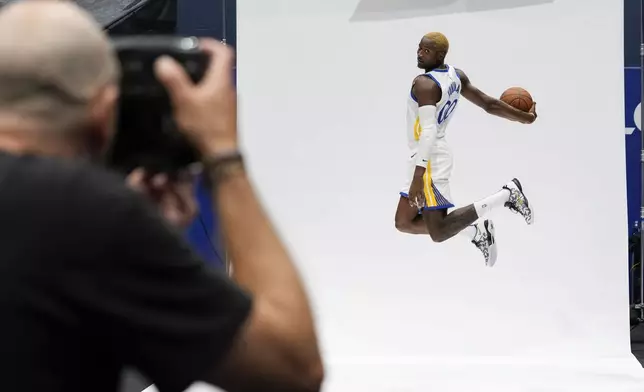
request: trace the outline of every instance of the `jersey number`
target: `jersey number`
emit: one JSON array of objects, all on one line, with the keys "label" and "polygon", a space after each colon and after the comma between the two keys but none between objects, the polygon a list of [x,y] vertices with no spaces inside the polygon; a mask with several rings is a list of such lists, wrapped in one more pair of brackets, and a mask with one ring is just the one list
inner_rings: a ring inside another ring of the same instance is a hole
[{"label": "jersey number", "polygon": [[437,121],[439,125],[440,124],[447,120],[454,110],[458,102],[458,98],[453,101],[447,101],[439,113]]}]

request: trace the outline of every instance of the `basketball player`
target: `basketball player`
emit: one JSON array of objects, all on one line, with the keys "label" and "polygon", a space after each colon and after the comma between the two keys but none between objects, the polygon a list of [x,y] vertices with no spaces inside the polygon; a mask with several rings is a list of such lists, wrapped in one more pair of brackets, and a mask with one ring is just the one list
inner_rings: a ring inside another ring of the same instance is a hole
[{"label": "basketball player", "polygon": [[533,222],[533,211],[523,191],[521,183],[515,178],[491,196],[462,208],[447,212],[453,206],[449,184],[452,167],[452,154],[445,138],[446,129],[462,96],[489,113],[509,120],[529,124],[536,120],[535,105],[526,113],[482,92],[473,85],[463,71],[445,63],[449,47],[448,40],[442,33],[428,33],[421,39],[417,54],[418,67],[426,71],[414,79],[408,101],[407,115],[409,142],[411,153],[407,183],[401,192],[394,223],[399,231],[410,234],[428,234],[434,242],[442,242],[462,232],[483,254],[487,266],[493,266],[496,261],[497,251],[493,223],[490,219],[479,220],[496,208],[505,207],[522,216],[529,225]]}]

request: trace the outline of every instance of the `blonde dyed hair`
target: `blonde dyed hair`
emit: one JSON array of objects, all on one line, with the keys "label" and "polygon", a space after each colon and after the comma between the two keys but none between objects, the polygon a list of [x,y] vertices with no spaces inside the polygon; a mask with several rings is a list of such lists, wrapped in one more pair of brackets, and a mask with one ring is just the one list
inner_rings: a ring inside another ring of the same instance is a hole
[{"label": "blonde dyed hair", "polygon": [[449,50],[449,42],[446,36],[439,32],[429,32],[423,36],[432,42],[435,49],[439,52],[443,52],[447,54]]}]

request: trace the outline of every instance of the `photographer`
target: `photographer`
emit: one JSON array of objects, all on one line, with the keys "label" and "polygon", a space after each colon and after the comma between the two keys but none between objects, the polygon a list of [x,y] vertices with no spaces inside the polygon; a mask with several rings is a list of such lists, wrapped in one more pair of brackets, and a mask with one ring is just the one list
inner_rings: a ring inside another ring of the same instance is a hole
[{"label": "photographer", "polygon": [[[236,129],[236,96],[231,84],[232,52],[213,40],[202,40],[202,48],[213,59],[204,79],[195,86],[177,63],[165,57],[157,62],[157,74],[170,93],[177,123],[202,154],[205,173],[212,178],[213,192],[235,273],[236,284],[220,273],[208,269],[181,238],[174,218],[190,212],[172,203],[172,186],[136,171],[130,178],[131,189],[117,176],[89,162],[99,160],[111,141],[118,93],[118,63],[106,36],[90,17],[71,3],[31,0],[10,5],[0,10],[0,226],[0,269],[0,309],[4,314],[0,327],[0,380],[5,391],[115,391],[120,371],[127,365],[138,369],[152,381],[160,392],[180,392],[196,381],[205,381],[231,391],[319,391],[323,373],[311,309],[298,274],[255,196],[238,153]],[[148,198],[153,194],[167,220]]]}]

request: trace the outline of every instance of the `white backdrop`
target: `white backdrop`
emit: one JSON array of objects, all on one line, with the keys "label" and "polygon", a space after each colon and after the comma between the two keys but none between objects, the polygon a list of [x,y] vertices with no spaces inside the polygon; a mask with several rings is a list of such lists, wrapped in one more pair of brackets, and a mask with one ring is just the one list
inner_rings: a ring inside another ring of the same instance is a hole
[{"label": "white backdrop", "polygon": [[[359,0],[247,0],[238,2],[238,76],[241,130],[252,175],[268,210],[299,263],[315,302],[325,357],[329,365],[328,390],[413,390],[459,390],[474,381],[478,390],[527,387],[575,389],[565,383],[584,383],[583,389],[643,388],[641,370],[629,352],[627,273],[627,237],[623,119],[623,18],[621,1],[562,0],[533,6],[472,13],[434,12],[435,16],[389,20],[351,22]],[[486,268],[478,251],[461,237],[436,245],[425,237],[404,235],[394,230],[394,214],[406,164],[405,101],[416,70],[416,47],[421,36],[430,31],[443,31],[452,44],[447,61],[465,70],[474,84],[497,97],[505,88],[518,85],[528,89],[538,103],[539,120],[529,127],[489,116],[468,102],[460,104],[447,133],[456,158],[451,193],[462,206],[498,190],[501,185],[517,175],[536,209],[534,226],[529,226],[505,209],[494,213],[500,254],[495,268]]]}]

